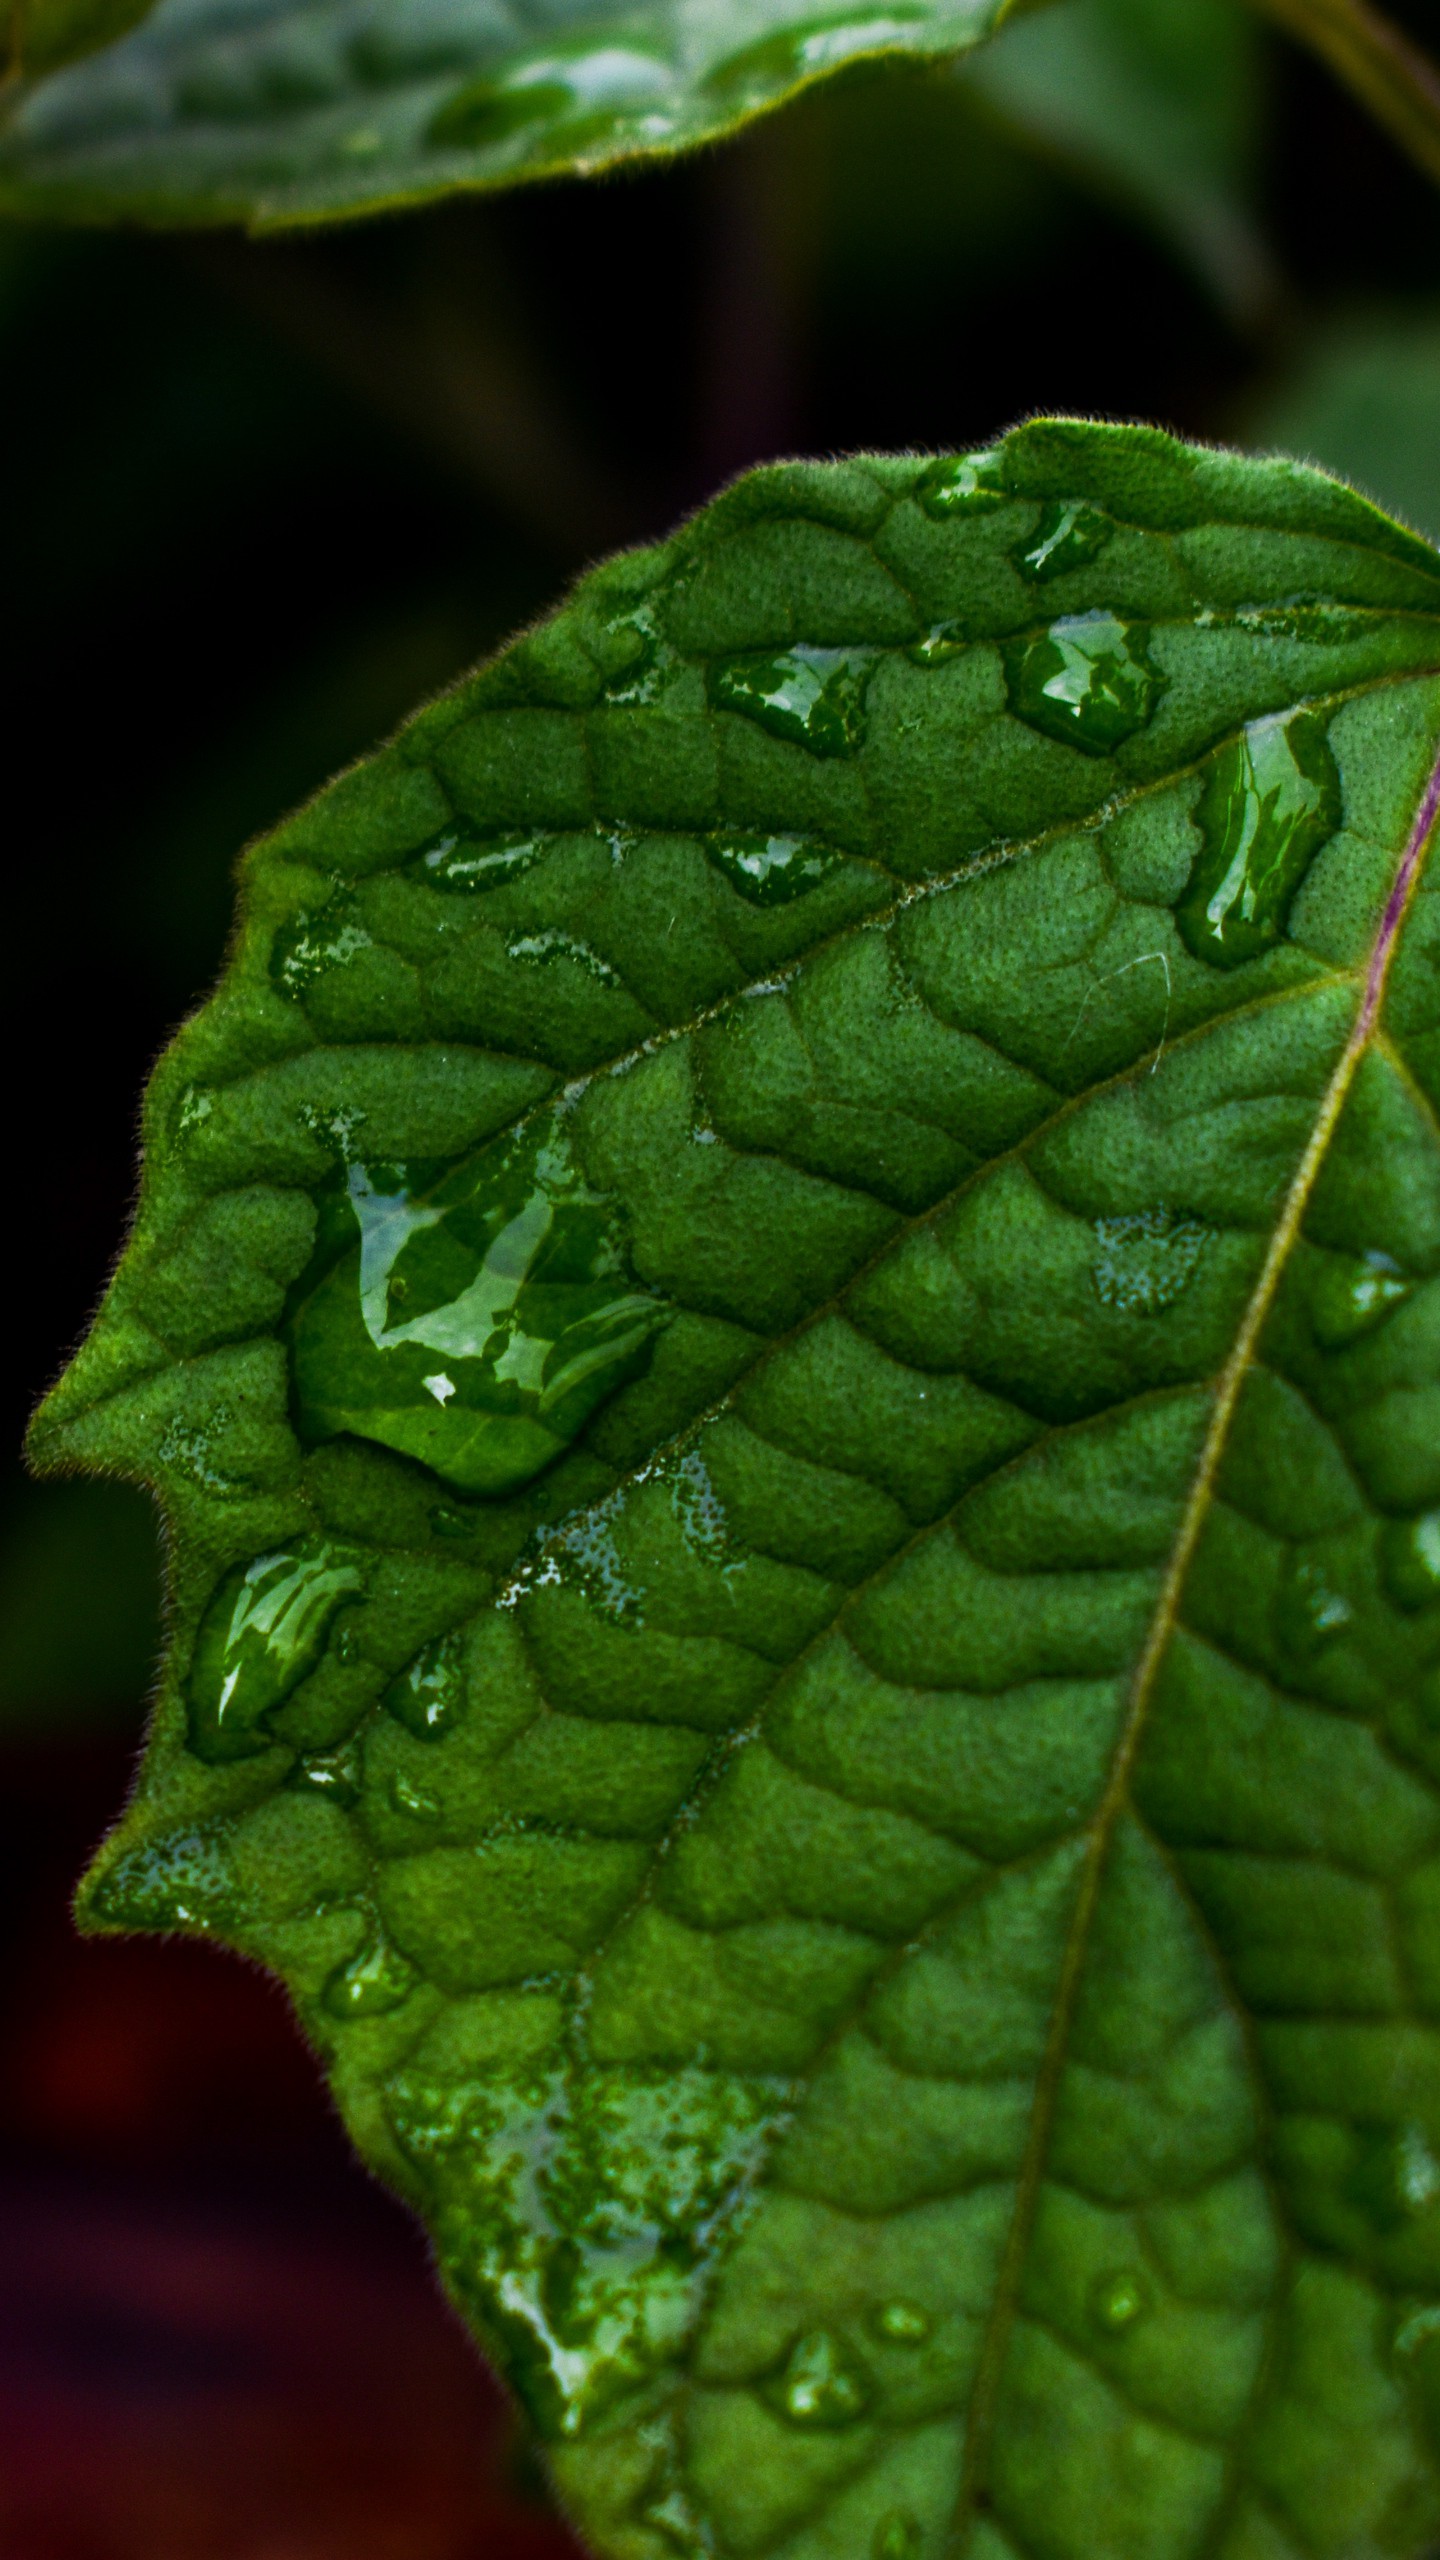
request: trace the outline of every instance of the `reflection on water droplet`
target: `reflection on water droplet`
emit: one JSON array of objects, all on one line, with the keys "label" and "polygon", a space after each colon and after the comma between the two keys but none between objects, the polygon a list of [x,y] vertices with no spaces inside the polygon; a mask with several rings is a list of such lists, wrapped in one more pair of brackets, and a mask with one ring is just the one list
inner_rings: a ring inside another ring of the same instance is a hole
[{"label": "reflection on water droplet", "polygon": [[1164,1311],[1177,1300],[1190,1282],[1212,1230],[1162,1205],[1144,1211],[1094,1221],[1098,1250],[1092,1273],[1095,1290],[1102,1303],[1128,1315],[1151,1317]]},{"label": "reflection on water droplet", "polygon": [[1047,736],[1093,755],[1109,755],[1150,721],[1164,684],[1147,655],[1147,626],[1124,621],[1109,612],[1098,610],[1055,620],[1042,635],[1006,643],[1003,652],[1011,708],[1018,717]]},{"label": "reflection on water droplet", "polygon": [[118,1926],[147,1929],[181,1927],[203,1932],[222,1925],[234,1914],[237,1899],[225,1825],[204,1830],[186,1829],[146,1840],[112,1860],[88,1895],[88,1908],[96,1918]]},{"label": "reflection on water droplet", "polygon": [[917,2560],[923,2538],[918,2522],[907,2510],[895,2510],[880,2519],[876,2526],[871,2545],[872,2560]]},{"label": "reflection on water droplet", "polygon": [[269,968],[273,984],[287,997],[300,1000],[326,973],[343,966],[372,945],[372,938],[344,902],[316,911],[302,911],[276,930],[271,946]]},{"label": "reflection on water droplet", "polygon": [[389,1792],[393,1809],[418,1821],[428,1823],[438,1819],[441,1808],[436,1798],[417,1786],[407,1776],[397,1772],[391,1778]]},{"label": "reflection on water droplet", "polygon": [[954,620],[937,622],[920,640],[909,646],[906,653],[911,661],[922,666],[931,666],[944,663],[963,653],[968,643],[962,625]]},{"label": "reflection on water droplet", "polygon": [[807,2330],[794,2341],[782,2371],[764,2386],[765,2398],[791,2423],[806,2428],[832,2430],[847,2427],[864,2417],[872,2396],[869,2378],[862,2364],[839,2336],[824,2327]]},{"label": "reflection on water droplet", "polygon": [[882,12],[871,8],[822,16],[775,31],[718,63],[706,76],[705,86],[731,104],[773,96],[797,81],[821,74],[856,56],[905,44],[924,15],[920,9],[899,5]]},{"label": "reflection on water droplet", "polygon": [[628,1281],[618,1205],[586,1186],[559,1116],[551,1114],[436,1176],[433,1168],[349,1163],[343,1188],[328,1199],[316,1257],[300,1288],[289,1320],[299,1429],[312,1443],[347,1431],[423,1462],[460,1492],[497,1495],[532,1480],[573,1440],[600,1403],[637,1372],[670,1310]]},{"label": "reflection on water droplet", "polygon": [[709,695],[713,706],[743,714],[777,737],[801,745],[817,757],[841,757],[853,753],[862,739],[864,695],[876,652],[866,648],[824,648],[798,644],[790,649],[750,654],[718,662],[710,670]]},{"label": "reflection on water droplet", "polygon": [[535,1554],[522,1562],[499,1597],[498,1606],[511,1609],[529,1592],[555,1586],[577,1592],[604,1616],[635,1629],[644,1624],[645,1589],[630,1580],[614,1535],[624,1508],[624,1492],[619,1490],[581,1509],[548,1530]]},{"label": "reflection on water droplet", "polygon": [[1440,2162],[1423,2127],[1413,2123],[1404,2126],[1374,2129],[1361,2136],[1359,2155],[1345,2182],[1345,2192],[1381,2232],[1394,2232],[1410,2221],[1431,2214],[1440,2202]]},{"label": "reflection on water droplet", "polygon": [[365,1590],[367,1560],[361,1552],[313,1535],[286,1549],[269,1552],[225,1576],[204,1612],[192,1657],[188,1685],[190,1749],[211,1764],[236,1760],[265,1749],[270,1741],[263,1722],[319,1663],[336,1610]]},{"label": "reflection on water droplet", "polygon": [[1351,1624],[1354,1612],[1348,1600],[1332,1586],[1322,1565],[1314,1558],[1296,1554],[1290,1557],[1279,1586],[1277,1598],[1277,1629],[1282,1646],[1303,1658],[1310,1658]]},{"label": "reflection on water droplet", "polygon": [[1368,1334],[1413,1293],[1414,1283],[1387,1254],[1369,1250],[1360,1257],[1328,1256],[1312,1283],[1310,1294],[1311,1322],[1317,1338],[1326,1349],[1340,1349]]},{"label": "reflection on water droplet", "polygon": [[655,702],[663,691],[673,662],[672,653],[656,627],[654,599],[647,598],[603,624],[604,635],[623,652],[623,664],[605,685],[605,699],[613,705],[642,706]]},{"label": "reflection on water droplet", "polygon": [[554,47],[510,65],[499,79],[486,77],[471,82],[443,104],[430,123],[427,139],[438,148],[477,149],[495,145],[536,128],[550,128],[534,144],[537,154],[568,152],[612,128],[624,111],[636,112],[668,96],[674,86],[674,68],[659,55],[621,43],[600,46]]},{"label": "reflection on water droplet", "polygon": [[382,1700],[386,1710],[419,1740],[437,1740],[454,1728],[463,1713],[466,1700],[465,1638],[462,1632],[454,1631],[428,1644],[389,1685]]},{"label": "reflection on water droplet", "polygon": [[429,2189],[442,2260],[452,2285],[505,2345],[512,2376],[537,2423],[549,2433],[574,2434],[598,2411],[678,2356],[701,2308],[706,2268],[746,2199],[789,2094],[782,2084],[687,2067],[677,2072],[634,2067],[590,2070],[572,2083],[559,2069],[440,2085],[406,2072],[391,2085],[391,2119],[398,2141]]},{"label": "reflection on water droplet", "polygon": [[177,1137],[186,1137],[210,1118],[214,1107],[213,1094],[191,1083],[182,1092],[176,1122]]},{"label": "reflection on water droplet", "polygon": [[1105,2271],[1095,2279],[1090,2290],[1089,2303],[1092,2319],[1103,2330],[1116,2335],[1132,2327],[1150,2307],[1152,2297],[1148,2282],[1140,2269],[1129,2268]]},{"label": "reflection on water droplet", "polygon": [[1440,1595],[1440,1509],[1434,1509],[1407,1521],[1388,1521],[1381,1531],[1380,1554],[1382,1577],[1391,1599],[1403,1610],[1415,1611],[1433,1604]]},{"label": "reflection on water droplet", "polygon": [[879,2304],[872,2315],[871,2326],[877,2336],[893,2343],[920,2344],[929,2338],[933,2324],[930,2314],[921,2306],[913,2301],[897,2298]]},{"label": "reflection on water droplet", "polygon": [[726,1564],[737,1556],[727,1513],[699,1450],[691,1447],[660,1470],[668,1482],[672,1509],[688,1545],[704,1562]]},{"label": "reflection on water droplet", "polygon": [[768,907],[786,903],[808,890],[839,866],[843,857],[833,849],[803,837],[782,834],[772,835],[717,834],[706,842],[708,858],[742,897],[755,906]]},{"label": "reflection on water droplet", "polygon": [[532,933],[514,935],[506,940],[508,957],[521,962],[541,965],[566,960],[578,966],[599,983],[617,987],[621,982],[618,973],[589,943],[558,928],[551,928]]},{"label": "reflection on water droplet", "polygon": [[302,1758],[292,1773],[289,1783],[295,1789],[319,1794],[348,1809],[358,1801],[360,1792],[360,1756],[351,1742],[334,1751]]},{"label": "reflection on water droplet", "polygon": [[1092,563],[1111,540],[1114,530],[1113,521],[1100,510],[1083,501],[1052,501],[1043,508],[1034,533],[1016,553],[1017,565],[1027,579],[1040,583]]},{"label": "reflection on water droplet", "polygon": [[326,1981],[322,1994],[323,2006],[331,2016],[343,2020],[389,2014],[408,2000],[418,1978],[413,1967],[377,1930],[351,1959],[336,1968]]},{"label": "reflection on water droplet", "polygon": [[480,835],[454,826],[439,834],[413,858],[407,867],[414,878],[441,890],[472,894],[489,890],[530,870],[548,850],[551,839],[534,831],[511,830]]},{"label": "reflection on water droplet", "polygon": [[993,447],[946,459],[933,465],[919,482],[916,493],[924,512],[938,520],[987,512],[1006,502],[1011,494],[1006,485],[1004,448]]},{"label": "reflection on water droplet", "polygon": [[1341,823],[1340,789],[1323,713],[1302,707],[1251,722],[1211,759],[1197,815],[1201,846],[1175,919],[1190,952],[1211,965],[1232,968],[1266,951],[1281,938],[1292,899],[1314,855]]}]

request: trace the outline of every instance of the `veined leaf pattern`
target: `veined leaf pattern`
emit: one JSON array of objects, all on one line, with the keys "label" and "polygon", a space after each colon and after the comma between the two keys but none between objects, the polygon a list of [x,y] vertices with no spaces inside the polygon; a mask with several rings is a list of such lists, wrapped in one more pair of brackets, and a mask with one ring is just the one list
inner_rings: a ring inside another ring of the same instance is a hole
[{"label": "veined leaf pattern", "polygon": [[1440,917],[1426,865],[1440,733],[1440,556],[1317,472],[1184,448],[1153,431],[1041,419],[985,452],[752,472],[667,544],[596,570],[561,609],[252,851],[227,975],[155,1074],[137,1226],[91,1337],[34,1426],[41,1465],[117,1469],[155,1485],[171,1527],[171,1644],[138,1792],[81,1892],[89,1924],[209,1932],[283,1975],[362,2151],[426,2216],[448,2286],[544,2431],[561,2492],[601,2553],[863,2560],[1421,2554],[1440,2526]]}]

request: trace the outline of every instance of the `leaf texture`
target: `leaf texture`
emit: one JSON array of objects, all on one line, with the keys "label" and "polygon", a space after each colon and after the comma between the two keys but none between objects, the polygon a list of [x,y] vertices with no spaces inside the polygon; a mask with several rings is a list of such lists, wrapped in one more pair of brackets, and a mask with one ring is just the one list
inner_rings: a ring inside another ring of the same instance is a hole
[{"label": "leaf texture", "polygon": [[362,2152],[426,2217],[448,2288],[537,2421],[571,2512],[612,2560],[1173,2560],[1422,2554],[1440,2525],[1440,908],[1425,869],[1440,721],[1440,557],[1343,486],[1296,465],[1186,449],[1154,431],[1041,419],[981,455],[778,466],[744,478],[664,547],[622,558],[251,852],[225,980],[156,1070],[136,1228],[92,1335],[34,1426],[38,1463],[124,1472],[156,1487],[171,1532],[171,1643],[138,1791],[81,1892],[87,1925],[208,1932],[282,1974]]},{"label": "leaf texture", "polygon": [[725,134],[850,63],[887,56],[951,57],[983,42],[1012,12],[1014,0],[877,0],[826,11],[768,0],[694,0],[621,12],[592,0],[541,17],[510,0],[224,0],[159,0],[138,26],[83,58],[15,85],[0,114],[0,208],[78,221],[135,220],[159,224],[247,223],[254,230],[355,214],[562,172],[592,173],[620,161],[673,153]]}]

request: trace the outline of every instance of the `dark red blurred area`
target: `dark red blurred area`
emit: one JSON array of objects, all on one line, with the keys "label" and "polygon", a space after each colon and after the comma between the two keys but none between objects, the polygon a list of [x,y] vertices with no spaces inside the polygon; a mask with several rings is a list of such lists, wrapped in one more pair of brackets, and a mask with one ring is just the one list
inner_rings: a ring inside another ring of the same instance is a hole
[{"label": "dark red blurred area", "polygon": [[176,1942],[79,1940],[69,1919],[69,1896],[89,1849],[122,1800],[129,1772],[123,1745],[90,1742],[6,1754],[0,1844],[4,1943],[25,1953],[3,1979],[0,2080],[0,2560],[575,2560],[576,2545],[551,2511],[519,2426],[439,2293],[418,2227],[356,2164],[280,1995],[262,1975],[214,1949]]}]

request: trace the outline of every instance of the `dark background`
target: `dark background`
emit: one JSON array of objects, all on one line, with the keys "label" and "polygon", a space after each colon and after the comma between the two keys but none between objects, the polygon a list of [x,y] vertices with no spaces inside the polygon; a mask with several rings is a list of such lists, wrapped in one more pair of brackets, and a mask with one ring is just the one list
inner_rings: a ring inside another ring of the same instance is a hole
[{"label": "dark background", "polygon": [[[1227,175],[1242,251],[1227,265],[1137,186],[1124,129],[1064,149],[948,72],[852,77],[720,153],[583,188],[569,183],[290,243],[0,233],[7,959],[3,978],[11,1290],[3,1384],[7,1452],[93,1307],[128,1214],[137,1097],[149,1064],[221,963],[236,849],[620,541],[657,535],[733,470],[781,452],[975,444],[1037,407],[1149,418],[1195,436],[1287,445],[1334,464],[1440,536],[1440,199],[1307,60],[1258,41]],[[66,1904],[80,1866],[124,1795],[157,1645],[158,1565],[147,1504],[119,1486],[28,1486],[12,1454],[0,1490],[0,2560],[557,2560],[570,2551],[504,2409],[433,2290],[418,2235],[352,2163],[277,1992],[235,1960],[193,1945],[75,1940]]]}]

